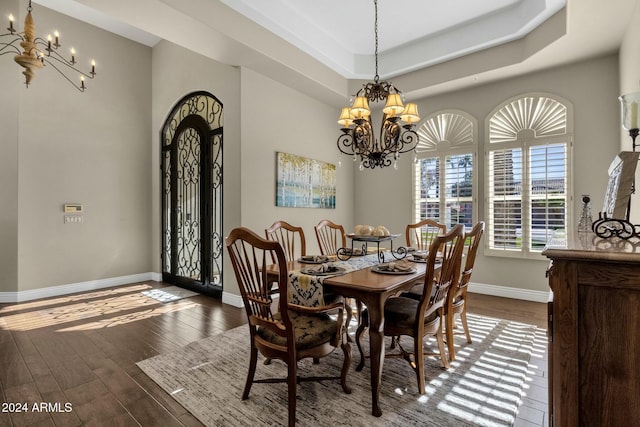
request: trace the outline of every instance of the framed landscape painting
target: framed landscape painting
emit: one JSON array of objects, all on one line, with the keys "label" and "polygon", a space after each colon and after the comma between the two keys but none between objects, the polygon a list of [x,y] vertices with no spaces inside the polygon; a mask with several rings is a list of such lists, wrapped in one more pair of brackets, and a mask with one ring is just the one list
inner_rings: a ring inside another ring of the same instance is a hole
[{"label": "framed landscape painting", "polygon": [[277,152],[277,167],[276,206],[283,207],[320,208],[335,209],[336,197],[336,165],[287,153]]}]

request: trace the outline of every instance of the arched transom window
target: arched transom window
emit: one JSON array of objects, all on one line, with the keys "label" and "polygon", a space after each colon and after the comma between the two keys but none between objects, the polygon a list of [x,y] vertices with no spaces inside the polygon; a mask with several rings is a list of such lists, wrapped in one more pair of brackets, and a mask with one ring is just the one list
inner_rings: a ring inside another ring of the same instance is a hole
[{"label": "arched transom window", "polygon": [[569,103],[552,95],[528,94],[509,100],[498,107],[487,117],[486,172],[486,213],[488,237],[488,251],[492,254],[515,256],[537,255],[544,247],[548,239],[555,230],[567,228],[570,217],[570,164],[572,140],[572,113]]},{"label": "arched transom window", "polygon": [[416,161],[414,167],[413,182],[414,222],[427,218],[446,223],[448,228],[457,223],[461,223],[468,227],[472,226],[474,214],[475,164],[477,132],[476,120],[472,116],[460,111],[440,111],[426,118],[417,131],[421,142],[416,148]]}]

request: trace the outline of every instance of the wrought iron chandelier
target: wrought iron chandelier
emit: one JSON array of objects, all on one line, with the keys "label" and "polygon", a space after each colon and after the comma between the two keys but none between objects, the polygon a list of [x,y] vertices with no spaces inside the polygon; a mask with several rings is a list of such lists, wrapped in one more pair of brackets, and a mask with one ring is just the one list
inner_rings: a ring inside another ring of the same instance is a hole
[{"label": "wrought iron chandelier", "polygon": [[[420,120],[417,106],[414,102],[403,105],[402,92],[389,82],[379,80],[378,69],[378,21],[377,0],[374,0],[375,16],[375,76],[373,82],[366,83],[356,94],[352,106],[342,108],[338,122],[342,127],[342,133],[337,141],[338,148],[342,153],[353,156],[353,161],[361,160],[359,169],[382,167],[393,165],[396,170],[399,154],[414,150],[419,141],[419,137],[413,129],[414,124]],[[378,102],[385,100],[385,104],[379,138],[375,138],[371,118],[370,102]]]},{"label": "wrought iron chandelier", "polygon": [[[23,32],[17,32],[14,26],[14,17],[10,13],[8,33],[0,34],[0,39],[10,39],[6,42],[0,41],[0,55],[15,53],[14,59],[16,63],[24,68],[25,83],[28,88],[35,75],[35,71],[42,68],[47,64],[53,68],[78,90],[82,92],[86,89],[85,78],[93,79],[96,74],[96,65],[94,60],[91,61],[91,67],[89,72],[84,72],[76,68],[75,50],[70,48],[70,61],[56,51],[61,46],[59,34],[56,30],[53,37],[50,33],[46,40],[35,36],[35,24],[31,13],[32,7],[30,0],[28,5]],[[65,73],[76,72],[80,75],[79,83],[75,82]]]}]

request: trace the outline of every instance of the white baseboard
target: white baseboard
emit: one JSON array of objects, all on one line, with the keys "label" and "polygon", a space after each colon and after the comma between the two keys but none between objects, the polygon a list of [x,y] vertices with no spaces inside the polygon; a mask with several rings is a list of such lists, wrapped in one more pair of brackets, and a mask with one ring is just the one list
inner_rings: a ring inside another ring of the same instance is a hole
[{"label": "white baseboard", "polygon": [[[161,273],[148,272],[137,274],[70,284],[17,292],[0,292],[0,303],[14,303],[95,290],[105,288],[150,280],[159,282],[163,279]],[[487,284],[470,283],[468,292],[536,302],[546,303],[549,298],[549,291],[538,291]],[[223,291],[222,302],[231,306],[243,308],[242,296]]]},{"label": "white baseboard", "polygon": [[222,297],[222,302],[229,305],[240,308],[244,307],[243,301],[241,296],[240,295],[232,294],[228,292],[223,292]]},{"label": "white baseboard", "polygon": [[150,280],[155,281],[162,281],[162,275],[159,273],[149,272],[104,279],[95,280],[71,284],[47,287],[38,289],[14,292],[0,292],[0,303],[12,303],[28,301],[39,299],[95,290],[110,287],[128,284]]},{"label": "white baseboard", "polygon": [[471,282],[469,285],[468,292],[515,299],[545,303],[549,301],[549,291],[539,291],[495,285],[475,283]]},{"label": "white baseboard", "polygon": [[[468,291],[471,293],[483,294],[488,295],[529,301],[545,303],[549,300],[549,291],[538,291],[494,285],[474,283],[470,283]],[[233,294],[223,291],[222,302],[237,307],[243,307],[243,302],[241,296]],[[279,296],[274,295],[274,298]]]}]

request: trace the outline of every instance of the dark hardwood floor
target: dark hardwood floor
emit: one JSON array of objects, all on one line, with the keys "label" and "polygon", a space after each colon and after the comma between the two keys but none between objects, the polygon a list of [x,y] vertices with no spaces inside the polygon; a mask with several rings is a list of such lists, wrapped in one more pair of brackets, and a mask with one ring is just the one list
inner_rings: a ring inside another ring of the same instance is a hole
[{"label": "dark hardwood floor", "polygon": [[[219,333],[246,323],[245,310],[222,304],[220,300],[200,295],[164,304],[142,295],[141,291],[169,285],[150,281],[89,292],[16,304],[0,304],[0,390],[3,406],[0,415],[0,426],[201,426],[200,422],[154,383],[134,364],[138,361],[178,348],[196,340]],[[469,312],[534,324],[546,328],[546,304],[536,303],[474,294],[469,297]]]}]

